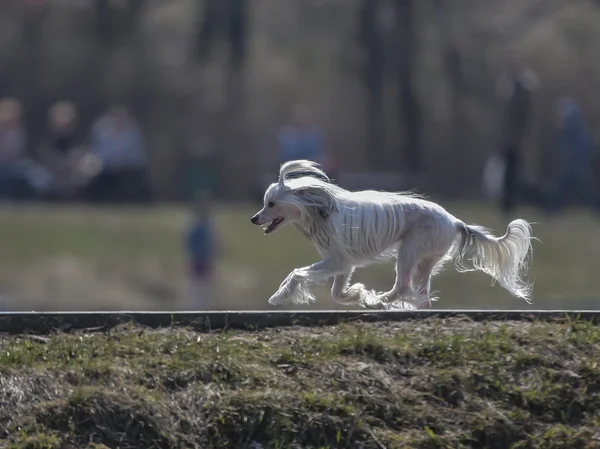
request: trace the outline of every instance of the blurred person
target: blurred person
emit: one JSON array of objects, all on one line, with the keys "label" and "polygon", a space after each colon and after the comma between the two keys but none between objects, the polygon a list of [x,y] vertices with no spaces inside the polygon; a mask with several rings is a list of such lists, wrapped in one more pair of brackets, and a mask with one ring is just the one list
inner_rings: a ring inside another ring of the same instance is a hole
[{"label": "blurred person", "polygon": [[586,124],[579,104],[572,97],[562,97],[556,102],[555,111],[559,132],[558,143],[559,170],[548,198],[547,208],[549,212],[554,212],[566,204],[570,195],[575,194],[583,201],[586,206],[600,210],[600,198],[593,171],[594,143]]},{"label": "blurred person", "polygon": [[519,196],[533,192],[525,182],[522,173],[524,147],[530,130],[533,110],[533,95],[539,86],[539,81],[536,73],[524,64],[515,54],[510,54],[507,68],[498,81],[497,92],[501,98],[507,101],[505,112],[504,125],[502,132],[502,148],[501,152],[504,164],[503,189],[500,202],[500,208],[504,213],[509,214],[516,208]]},{"label": "blurred person", "polygon": [[101,170],[86,188],[86,197],[93,202],[148,202],[151,198],[151,194],[147,171],[146,147],[141,129],[126,107],[121,105],[113,107],[93,124],[91,140],[92,153],[98,160]]},{"label": "blurred person", "polygon": [[215,254],[215,235],[212,221],[211,198],[207,193],[201,193],[196,195],[193,205],[193,214],[192,221],[185,234],[185,247],[188,258],[190,281],[190,310],[206,310],[209,306],[210,300],[211,282],[213,274]]},{"label": "blurred person", "polygon": [[4,199],[13,199],[28,191],[28,184],[24,176],[19,167],[19,163],[25,159],[26,155],[26,135],[21,123],[22,109],[20,103],[13,99],[8,98],[0,100],[0,196]]},{"label": "blurred person", "polygon": [[26,137],[24,128],[22,125],[22,108],[20,103],[13,99],[8,98],[0,100],[0,164],[5,166],[14,164],[22,160],[26,157]]},{"label": "blurred person", "polygon": [[26,132],[22,122],[22,108],[20,103],[13,99],[7,98],[0,101],[0,197],[4,199],[22,200],[35,198],[48,187],[50,180],[49,174],[29,157],[27,153],[27,143]]},{"label": "blurred person", "polygon": [[291,123],[283,127],[278,134],[279,154],[279,161],[282,164],[291,160],[306,159],[322,164],[325,162],[325,153],[323,147],[323,139],[321,131],[314,123],[310,109],[305,105],[296,105],[292,111]]},{"label": "blurred person", "polygon": [[212,136],[207,130],[210,126],[193,109],[188,116],[191,120],[182,132],[184,139],[183,143],[185,152],[181,162],[181,172],[184,183],[184,193],[187,200],[191,200],[200,191],[215,194],[219,185],[220,177],[218,159],[217,155],[219,147]]},{"label": "blurred person", "polygon": [[39,152],[39,159],[52,175],[52,179],[50,197],[54,199],[58,198],[62,199],[74,197],[88,178],[80,169],[80,165],[85,155],[85,149],[78,144],[75,135],[75,127],[77,119],[77,108],[72,102],[62,101],[54,104],[48,112],[48,129],[46,138]]},{"label": "blurred person", "polygon": [[294,107],[292,111],[292,118],[291,123],[283,127],[279,132],[278,139],[280,152],[279,159],[280,164],[293,160],[304,159],[313,161],[319,163],[332,179],[337,179],[338,173],[338,162],[332,153],[326,150],[324,145],[324,141],[321,130],[315,125],[311,111],[305,104],[299,104]]}]

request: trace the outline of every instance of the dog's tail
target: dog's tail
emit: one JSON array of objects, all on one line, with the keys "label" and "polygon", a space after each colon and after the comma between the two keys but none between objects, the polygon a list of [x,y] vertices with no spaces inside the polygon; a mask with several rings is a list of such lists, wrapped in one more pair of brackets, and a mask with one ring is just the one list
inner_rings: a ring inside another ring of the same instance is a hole
[{"label": "dog's tail", "polygon": [[[453,257],[457,271],[470,271],[479,270],[488,274],[503,287],[516,297],[521,298],[530,303],[530,295],[532,291],[532,283],[526,282],[523,278],[527,271],[531,247],[532,234],[530,223],[522,219],[516,219],[508,225],[506,233],[501,237],[496,237],[483,227],[470,225],[458,221],[457,226],[460,239],[457,243]],[[473,268],[468,268],[462,263],[467,259],[471,260]]]}]

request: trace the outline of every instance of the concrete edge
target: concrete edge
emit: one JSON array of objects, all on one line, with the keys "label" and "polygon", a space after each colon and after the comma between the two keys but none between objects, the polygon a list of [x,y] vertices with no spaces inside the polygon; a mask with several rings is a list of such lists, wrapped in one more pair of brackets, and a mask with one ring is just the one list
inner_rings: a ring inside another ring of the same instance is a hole
[{"label": "concrete edge", "polygon": [[225,311],[197,312],[176,311],[147,312],[139,311],[100,312],[8,312],[0,313],[0,333],[19,334],[45,334],[55,332],[67,332],[77,330],[91,330],[106,331],[121,324],[132,323],[152,328],[169,327],[190,327],[198,331],[217,331],[231,329],[239,329],[250,330],[264,328],[295,326],[323,326],[355,321],[370,322],[398,322],[419,320],[459,318],[477,322],[496,321],[561,321],[579,319],[600,325],[600,310],[430,310],[408,311],[325,311]]}]

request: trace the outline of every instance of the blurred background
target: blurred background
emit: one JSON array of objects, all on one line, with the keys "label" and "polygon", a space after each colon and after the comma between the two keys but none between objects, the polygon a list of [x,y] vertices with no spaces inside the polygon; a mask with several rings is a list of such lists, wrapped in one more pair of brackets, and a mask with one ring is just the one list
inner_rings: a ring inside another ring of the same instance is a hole
[{"label": "blurred background", "polygon": [[[312,244],[291,227],[267,237],[248,220],[260,207],[265,186],[276,180],[280,162],[303,157],[320,162],[337,183],[349,189],[419,190],[467,222],[483,225],[502,235],[508,222],[519,216],[536,222],[533,264],[529,274],[535,283],[533,307],[511,296],[482,273],[456,273],[451,265],[432,282],[443,308],[599,308],[600,279],[594,265],[600,251],[598,177],[600,133],[600,2],[591,0],[286,0],[1,0],[0,11],[0,310],[89,310],[268,309],[267,300],[290,270],[319,260]],[[387,291],[394,278],[392,263],[360,270],[354,278]],[[319,309],[336,308],[325,285],[317,288]]]}]

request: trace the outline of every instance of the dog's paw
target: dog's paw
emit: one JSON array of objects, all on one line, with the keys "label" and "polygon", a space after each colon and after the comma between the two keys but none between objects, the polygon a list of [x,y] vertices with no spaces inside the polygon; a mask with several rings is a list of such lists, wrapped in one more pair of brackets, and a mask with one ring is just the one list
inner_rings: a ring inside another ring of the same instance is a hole
[{"label": "dog's paw", "polygon": [[403,311],[409,311],[419,309],[415,305],[407,301],[399,300],[397,300],[390,303],[386,304],[386,310]]},{"label": "dog's paw", "polygon": [[362,296],[361,301],[364,308],[379,310],[386,309],[386,303],[382,301],[380,297],[374,292],[370,292],[365,290],[364,294]]},{"label": "dog's paw", "polygon": [[287,301],[285,296],[275,295],[273,295],[268,301],[268,303],[272,306],[278,306],[283,305],[288,302]]},{"label": "dog's paw", "polygon": [[270,308],[276,310],[284,310],[285,308],[285,303],[270,303]]},{"label": "dog's paw", "polygon": [[434,298],[427,298],[427,299],[419,301],[414,304],[415,305],[415,309],[419,310],[426,309],[432,309],[433,307],[432,302],[437,300]]},{"label": "dog's paw", "polygon": [[383,303],[378,301],[363,301],[361,304],[362,307],[366,309],[375,310],[385,310],[387,306]]},{"label": "dog's paw", "polygon": [[348,296],[352,296],[363,297],[364,295],[368,293],[368,292],[364,284],[360,283],[357,283],[353,284],[347,288],[346,293]]},{"label": "dog's paw", "polygon": [[432,306],[430,302],[424,302],[426,303],[419,304],[414,308],[417,310],[423,310],[432,309]]},{"label": "dog's paw", "polygon": [[438,298],[430,295],[423,294],[417,295],[412,298],[411,303],[416,310],[425,309],[429,309],[433,308],[432,303],[438,300]]},{"label": "dog's paw", "polygon": [[289,291],[286,289],[281,289],[276,292],[276,293],[272,295],[268,302],[270,305],[275,306],[282,305],[288,302],[289,295]]}]

